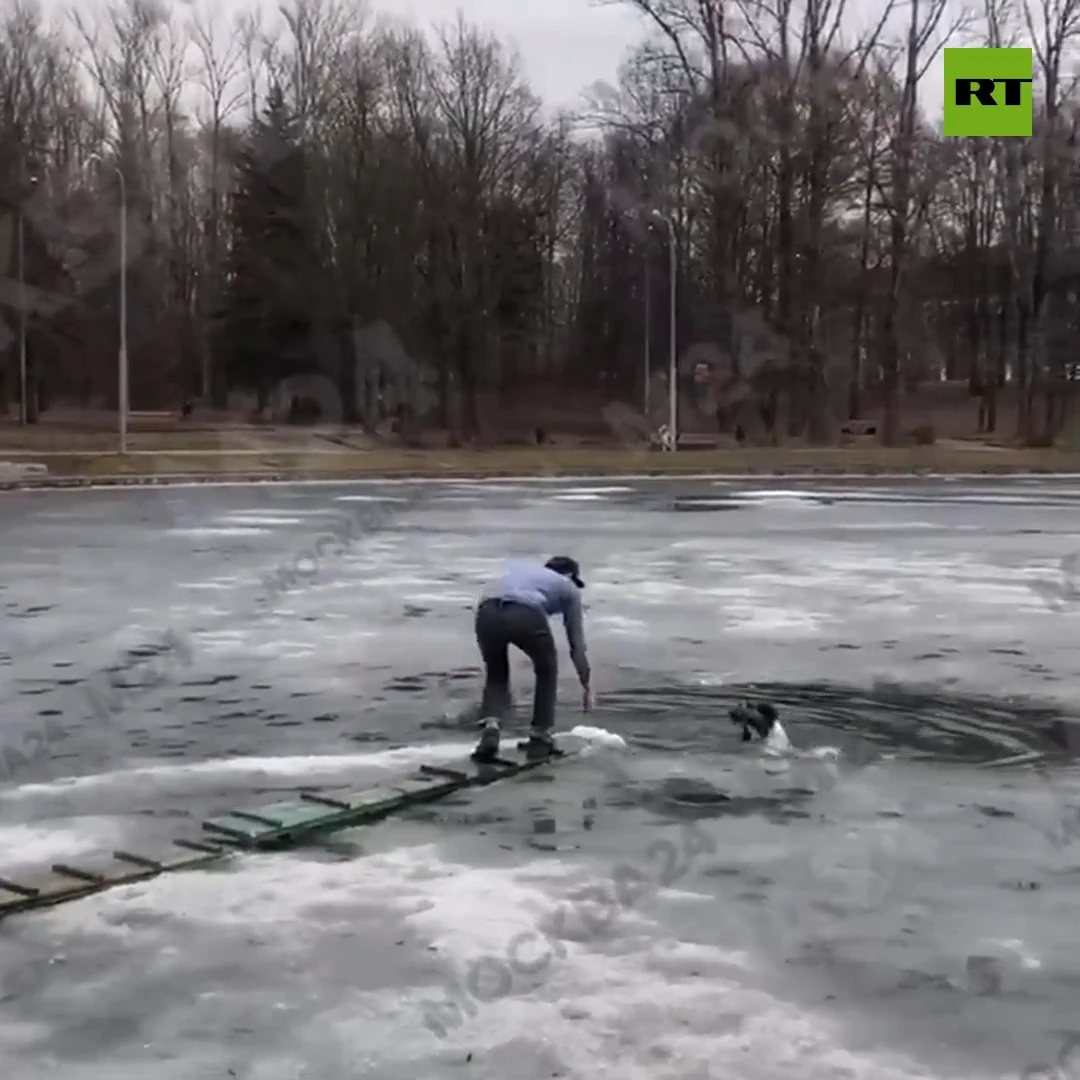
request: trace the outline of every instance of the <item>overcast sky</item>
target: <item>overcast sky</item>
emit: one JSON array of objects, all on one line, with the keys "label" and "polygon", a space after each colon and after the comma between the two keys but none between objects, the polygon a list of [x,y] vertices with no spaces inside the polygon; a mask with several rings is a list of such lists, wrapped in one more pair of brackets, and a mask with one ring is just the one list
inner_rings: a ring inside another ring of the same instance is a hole
[{"label": "overcast sky", "polygon": [[[629,2],[614,0],[457,0],[371,0],[372,11],[403,17],[423,26],[454,21],[456,9],[462,11],[467,21],[486,27],[518,48],[532,87],[550,108],[581,106],[583,90],[599,80],[615,84],[618,66],[633,46],[645,40],[653,29]],[[931,62],[919,87],[922,105],[932,117],[940,116],[942,93],[942,58],[940,52]],[[853,40],[871,29],[881,17],[881,2],[873,4],[847,4],[844,20],[845,31]],[[895,37],[906,29],[906,13],[899,9],[889,22],[887,36]],[[940,29],[949,24],[963,4],[963,0],[951,0]],[[952,45],[971,45],[979,42],[955,38]]]},{"label": "overcast sky", "polygon": [[[452,23],[459,9],[467,21],[494,32],[519,52],[530,84],[549,109],[582,107],[584,91],[598,81],[615,84],[618,67],[633,47],[648,38],[652,28],[627,0],[443,0],[351,0],[366,11],[405,20],[426,28],[439,23]],[[231,13],[260,4],[271,24],[279,22],[276,16],[279,0],[164,0],[185,5],[190,11],[211,12],[211,18],[225,27],[231,20]],[[923,106],[932,114],[940,114],[942,89],[941,58],[939,54],[927,72],[921,87]],[[856,37],[880,18],[878,5],[853,4],[844,19],[847,36]],[[93,24],[95,12],[110,5],[110,0],[76,0]],[[44,11],[57,14],[72,7],[72,0],[41,0]],[[950,0],[951,8],[964,0]],[[889,26],[895,36],[897,26]]]},{"label": "overcast sky", "polygon": [[628,4],[598,4],[589,0],[462,0],[455,5],[444,0],[376,0],[373,10],[410,19],[422,25],[454,21],[456,7],[461,10],[468,22],[479,24],[497,33],[504,40],[511,41],[521,54],[532,88],[552,107],[579,105],[582,90],[597,80],[615,81],[617,67],[629,49],[646,36],[644,23]]}]

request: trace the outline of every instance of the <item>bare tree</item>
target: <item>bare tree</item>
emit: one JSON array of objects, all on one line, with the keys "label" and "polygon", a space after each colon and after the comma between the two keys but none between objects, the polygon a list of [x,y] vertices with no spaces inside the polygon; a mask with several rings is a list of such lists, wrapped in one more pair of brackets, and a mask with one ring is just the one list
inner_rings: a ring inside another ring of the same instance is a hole
[{"label": "bare tree", "polygon": [[242,72],[243,52],[239,25],[235,22],[229,31],[222,31],[220,20],[210,13],[195,16],[189,24],[189,32],[199,58],[199,82],[205,103],[201,121],[209,155],[204,172],[205,202],[202,212],[203,263],[195,285],[194,307],[199,316],[200,390],[204,401],[214,396],[213,353],[208,331],[211,319],[223,300],[225,201],[231,178],[226,150],[231,142],[228,124],[243,104],[243,91],[236,85]]},{"label": "bare tree", "polygon": [[[1064,424],[1070,335],[1080,331],[1080,305],[1071,301],[1078,98],[1064,62],[1077,32],[1080,0],[985,0],[985,42],[1000,47],[1031,39],[1039,68],[1038,127],[1032,140],[944,141],[919,111],[923,76],[951,34],[948,0],[910,0],[900,41],[885,40],[895,9],[889,0],[855,36],[853,8],[834,0],[627,0],[651,34],[623,64],[615,89],[595,87],[583,116],[544,117],[510,48],[461,19],[429,36],[412,26],[371,26],[344,0],[288,0],[274,12],[254,6],[225,23],[212,8],[177,15],[153,0],[122,0],[73,14],[66,30],[19,6],[3,23],[0,80],[0,185],[32,226],[31,295],[45,297],[33,315],[34,379],[83,400],[115,397],[117,209],[122,192],[129,203],[133,400],[151,405],[194,390],[222,405],[241,365],[264,388],[286,370],[337,378],[341,400],[413,438],[416,425],[387,387],[417,355],[436,373],[439,424],[465,438],[494,433],[571,385],[575,402],[650,389],[644,358],[664,360],[669,339],[667,235],[647,223],[655,207],[675,225],[679,402],[683,426],[746,438],[829,441],[840,417],[883,414],[882,439],[901,441],[900,390],[932,377],[963,385],[978,401],[970,427],[993,433],[1018,392],[1017,435],[1049,440]],[[246,245],[279,275],[289,341],[222,339]],[[252,150],[274,122],[289,165],[256,177]],[[3,337],[8,362],[0,396],[11,393],[19,349]],[[395,349],[371,346],[379,335],[397,337]],[[295,217],[283,251],[279,223]]]},{"label": "bare tree", "polygon": [[882,327],[883,411],[883,442],[890,447],[898,441],[900,424],[899,403],[901,364],[901,329],[899,325],[901,298],[910,253],[912,204],[919,132],[919,86],[930,64],[958,26],[954,24],[942,32],[942,26],[949,7],[948,0],[910,0],[910,15],[903,47],[904,69],[900,101],[900,113],[892,140],[891,157],[891,180],[888,202],[890,225],[890,246],[888,280]]},{"label": "bare tree", "polygon": [[[1033,421],[1032,412],[1041,381],[1049,377],[1047,349],[1046,304],[1059,268],[1060,245],[1056,241],[1060,224],[1059,194],[1069,155],[1075,145],[1062,121],[1062,66],[1067,46],[1080,32],[1080,0],[1042,0],[1036,12],[1032,4],[1024,0],[1023,12],[1042,82],[1042,107],[1037,142],[1037,151],[1041,177],[1038,220],[1029,278],[1030,298],[1027,311],[1033,354],[1019,412],[1022,434],[1028,434]],[[1053,427],[1053,417],[1048,415],[1048,429]]]}]

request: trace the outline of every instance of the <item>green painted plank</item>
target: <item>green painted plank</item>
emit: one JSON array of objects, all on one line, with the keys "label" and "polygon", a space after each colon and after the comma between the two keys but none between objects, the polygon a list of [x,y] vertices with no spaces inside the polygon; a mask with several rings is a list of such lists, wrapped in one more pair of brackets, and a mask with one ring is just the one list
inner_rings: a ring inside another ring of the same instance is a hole
[{"label": "green painted plank", "polygon": [[329,796],[319,792],[309,792],[305,791],[300,794],[301,800],[317,805],[338,810],[346,810],[350,808],[349,804],[336,797]]},{"label": "green painted plank", "polygon": [[389,785],[340,796],[301,791],[299,800],[232,812],[204,822],[203,829],[216,835],[210,840],[176,839],[170,852],[157,858],[118,850],[104,859],[80,859],[77,865],[55,864],[50,872],[16,875],[15,880],[0,878],[0,916],[81,898],[114,886],[148,880],[170,870],[192,869],[220,862],[234,853],[237,847],[255,849],[300,842],[325,832],[357,826],[381,818],[401,807],[434,801],[461,789],[489,784],[543,768],[557,766],[577,756],[574,752],[541,761],[529,762],[522,753],[510,751],[494,765],[479,765],[466,758],[456,767],[421,767],[418,774]]},{"label": "green painted plank", "polygon": [[348,810],[336,811],[327,810],[327,817],[337,817],[343,814],[353,814],[376,810],[380,810],[385,807],[401,804],[406,795],[392,786],[384,786],[380,785],[355,792],[341,795],[340,800],[348,805]]},{"label": "green painted plank", "polygon": [[303,801],[290,801],[253,809],[249,812],[241,811],[232,811],[231,815],[277,831],[290,831],[296,828],[310,827],[328,816],[338,811]]},{"label": "green painted plank", "polygon": [[253,811],[234,810],[230,812],[230,816],[248,821],[260,826],[276,830],[282,828],[284,823],[276,817],[272,817],[257,810]]},{"label": "green painted plank", "polygon": [[347,805],[346,810],[303,803],[294,804],[287,810],[280,804],[274,808],[276,828],[258,823],[270,817],[263,810],[244,814],[235,812],[203,822],[203,828],[211,833],[226,836],[233,842],[246,847],[261,847],[296,841],[330,829],[338,829],[361,823],[367,819],[384,815],[408,801],[405,795],[384,789],[373,789],[339,800]]},{"label": "green painted plank", "polygon": [[[383,816],[405,806],[437,799],[478,782],[494,780],[499,776],[487,777],[474,769],[472,775],[455,771],[453,777],[421,775],[396,782],[390,787],[377,787],[350,794],[327,796],[316,793],[302,793],[300,802],[281,803],[246,811],[234,811],[204,822],[203,828],[241,846],[260,847],[299,841],[324,831],[353,827]],[[500,769],[498,775],[506,775],[507,769]]]},{"label": "green painted plank", "polygon": [[204,830],[217,834],[222,834],[232,840],[244,843],[250,843],[262,836],[272,835],[276,830],[263,826],[258,826],[241,818],[236,817],[230,813],[204,822],[202,826]]},{"label": "green painted plank", "polygon": [[323,828],[341,818],[386,807],[402,802],[403,793],[390,788],[375,787],[357,793],[333,797],[333,805],[327,805],[313,798],[274,804],[249,810],[238,810],[207,820],[203,827],[213,832],[221,832],[248,840],[255,840],[278,835]]},{"label": "green painted plank", "polygon": [[346,808],[339,809],[325,808],[318,818],[280,830],[274,836],[281,839],[298,839],[328,830],[339,829],[361,824],[372,819],[380,818],[408,803],[410,796],[392,789],[374,788],[344,797],[341,801],[346,804]]},{"label": "green painted plank", "polygon": [[394,785],[393,790],[411,802],[433,801],[445,795],[461,789],[468,785],[460,781],[435,777],[422,776],[402,781]]},{"label": "green painted plank", "polygon": [[[323,814],[331,819],[342,813],[351,813],[371,807],[400,802],[407,796],[412,797],[416,792],[405,784],[401,784],[388,788],[369,789],[356,793],[337,796],[327,796],[322,794],[302,793],[301,799],[323,807]],[[425,782],[422,786],[425,791],[431,790],[431,785]]]}]

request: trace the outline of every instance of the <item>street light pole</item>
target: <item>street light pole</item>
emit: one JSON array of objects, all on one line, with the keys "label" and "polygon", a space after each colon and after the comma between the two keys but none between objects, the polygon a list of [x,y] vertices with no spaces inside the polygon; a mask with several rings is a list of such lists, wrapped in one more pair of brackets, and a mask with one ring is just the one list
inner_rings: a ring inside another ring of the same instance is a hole
[{"label": "street light pole", "polygon": [[127,455],[129,399],[128,345],[127,338],[127,267],[128,263],[127,242],[127,210],[126,183],[121,169],[117,166],[116,171],[120,181],[121,199],[120,240],[120,339],[118,355],[120,454]]},{"label": "street light pole", "polygon": [[127,206],[126,183],[122,169],[114,163],[106,162],[98,155],[93,155],[91,159],[112,169],[118,177],[121,197],[120,224],[120,262],[119,337],[118,366],[118,398],[120,454],[125,455],[128,451],[129,390],[127,318],[127,268],[128,264],[127,241]]},{"label": "street light pole", "polygon": [[676,308],[677,304],[677,259],[675,230],[672,220],[656,210],[652,210],[652,215],[656,220],[661,221],[667,226],[669,236],[670,280],[670,288],[669,391],[669,427],[672,450],[677,450],[678,431],[677,420],[677,401],[678,381]]},{"label": "street light pole", "polygon": [[27,367],[27,305],[25,271],[25,217],[23,203],[26,196],[27,178],[25,144],[22,144],[21,126],[18,131],[20,145],[19,166],[20,187],[17,220],[18,300],[20,392],[20,425],[25,426],[28,422],[27,385],[28,380]]},{"label": "street light pole", "polygon": [[651,295],[650,268],[648,244],[646,243],[644,274],[645,299],[644,314],[645,331],[644,338],[644,410],[646,422],[651,425],[651,394],[650,390],[651,374],[650,340],[651,336]]},{"label": "street light pole", "polygon": [[18,265],[19,343],[20,399],[20,425],[25,426],[28,422],[27,395],[27,327],[25,269],[25,239],[24,216],[21,203],[18,210],[17,225]]}]

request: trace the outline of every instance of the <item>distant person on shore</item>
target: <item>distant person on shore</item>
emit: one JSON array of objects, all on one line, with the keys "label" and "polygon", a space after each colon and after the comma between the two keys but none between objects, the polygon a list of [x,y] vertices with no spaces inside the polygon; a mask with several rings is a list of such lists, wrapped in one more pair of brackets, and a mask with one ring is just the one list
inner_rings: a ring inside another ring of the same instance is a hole
[{"label": "distant person on shore", "polygon": [[526,752],[527,760],[539,760],[559,753],[553,740],[557,685],[557,651],[548,616],[562,615],[573,663],[583,690],[583,711],[591,710],[590,667],[587,659],[580,590],[584,588],[578,563],[568,556],[555,556],[542,566],[539,562],[514,562],[503,576],[485,586],[475,617],[476,638],[485,666],[485,682],[479,717],[486,723],[472,758],[480,763],[493,761],[499,755],[500,721],[505,719],[511,704],[508,648],[512,644],[526,654],[533,664],[536,679],[532,721]]}]

